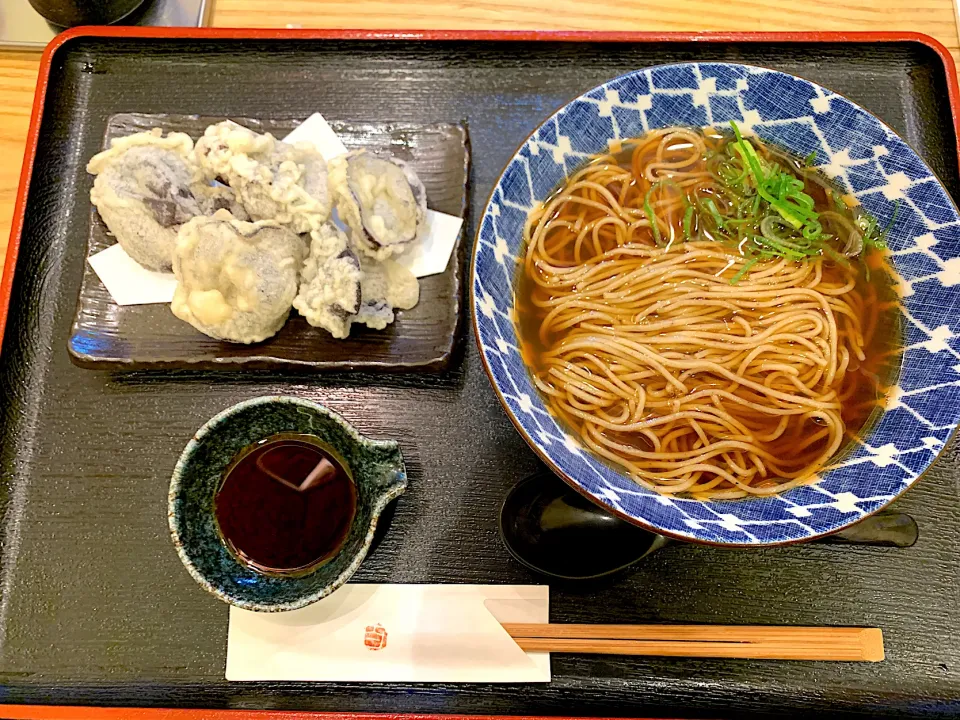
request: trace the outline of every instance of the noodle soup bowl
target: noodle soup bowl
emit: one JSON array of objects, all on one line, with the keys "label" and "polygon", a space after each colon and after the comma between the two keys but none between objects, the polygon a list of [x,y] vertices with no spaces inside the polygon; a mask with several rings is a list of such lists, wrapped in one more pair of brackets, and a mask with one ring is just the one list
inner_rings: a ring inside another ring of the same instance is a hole
[{"label": "noodle soup bowl", "polygon": [[[569,485],[618,516],[659,533],[688,541],[747,547],[805,541],[837,531],[886,506],[909,487],[933,463],[960,420],[960,218],[950,197],[924,161],[886,125],[858,105],[813,82],[772,70],[735,64],[685,63],[634,71],[586,92],[549,117],[518,149],[494,188],[478,229],[472,264],[471,301],[475,331],[484,367],[508,416],[531,447]],[[886,240],[897,275],[902,338],[899,379],[888,393],[881,415],[869,424],[862,439],[850,443],[819,472],[815,481],[769,496],[731,500],[703,500],[663,495],[645,487],[585,449],[578,436],[550,413],[521,354],[515,321],[516,277],[524,252],[523,228],[529,214],[593,155],[617,149],[617,143],[671,125],[702,127],[725,125],[732,119],[744,131],[799,158],[808,158],[888,229]]]}]

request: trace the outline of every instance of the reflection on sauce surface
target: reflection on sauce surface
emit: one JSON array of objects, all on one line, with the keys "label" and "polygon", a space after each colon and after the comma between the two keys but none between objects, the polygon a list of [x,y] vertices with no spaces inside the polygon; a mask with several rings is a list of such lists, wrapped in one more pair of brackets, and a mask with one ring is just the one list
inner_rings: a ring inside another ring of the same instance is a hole
[{"label": "reflection on sauce surface", "polygon": [[335,555],[345,540],[355,515],[357,499],[356,488],[348,470],[340,459],[318,439],[308,435],[285,434],[271,437],[241,451],[228,469],[214,502],[216,522],[227,547],[245,563],[260,571],[287,574],[309,570]]}]

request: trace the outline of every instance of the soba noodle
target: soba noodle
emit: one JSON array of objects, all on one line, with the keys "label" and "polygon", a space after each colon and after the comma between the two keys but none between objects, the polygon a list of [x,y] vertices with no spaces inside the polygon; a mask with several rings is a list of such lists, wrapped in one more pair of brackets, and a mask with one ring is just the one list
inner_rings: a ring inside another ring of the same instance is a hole
[{"label": "soba noodle", "polygon": [[[531,215],[525,228],[526,252],[518,294],[521,340],[536,383],[552,409],[598,455],[658,492],[713,499],[770,494],[813,480],[876,406],[888,358],[875,344],[884,309],[881,254],[882,237],[873,221],[841,204],[839,194],[803,166],[753,141],[764,173],[789,172],[816,204],[817,242],[804,246],[807,227],[796,228],[773,208],[764,212],[749,181],[748,159],[729,149],[734,140],[716,131],[669,128],[648,134],[619,153],[595,158]],[[872,265],[874,281],[866,282]]]}]

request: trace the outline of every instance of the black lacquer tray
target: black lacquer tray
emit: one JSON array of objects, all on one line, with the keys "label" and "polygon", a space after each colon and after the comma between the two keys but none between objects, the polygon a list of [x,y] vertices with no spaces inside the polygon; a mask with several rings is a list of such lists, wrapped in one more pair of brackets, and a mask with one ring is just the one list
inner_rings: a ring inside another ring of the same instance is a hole
[{"label": "black lacquer tray", "polygon": [[960,196],[955,122],[956,78],[947,52],[926,37],[901,35],[677,36],[566,34],[347,33],[304,31],[114,31],[63,35],[46,55],[21,200],[6,274],[0,296],[10,302],[0,361],[0,530],[0,701],[35,703],[218,707],[433,713],[641,716],[862,715],[948,716],[960,714],[960,661],[958,452],[953,442],[918,485],[894,505],[919,521],[920,541],[909,549],[810,544],[753,551],[674,545],[609,582],[551,587],[552,622],[682,622],[879,626],[885,631],[887,660],[877,665],[557,655],[550,685],[229,684],[223,679],[228,608],[201,590],[183,569],[169,541],[165,509],[168,480],[181,448],[205,419],[239,400],[265,394],[290,394],[325,403],[370,436],[398,439],[410,473],[409,491],[398,501],[386,533],[355,578],[362,582],[530,583],[540,581],[511,559],[496,535],[498,506],[508,487],[537,468],[537,460],[505,417],[485,377],[464,317],[457,349],[445,373],[379,374],[156,372],[113,373],[73,366],[66,347],[82,278],[90,216],[85,161],[100,147],[108,117],[120,112],[302,117],[320,109],[329,119],[468,123],[473,151],[466,246],[496,177],[521,141],[548,113],[589,87],[634,68],[685,60],[727,60],[762,65],[808,77],[861,103],[902,134],[937,172],[955,198]]}]

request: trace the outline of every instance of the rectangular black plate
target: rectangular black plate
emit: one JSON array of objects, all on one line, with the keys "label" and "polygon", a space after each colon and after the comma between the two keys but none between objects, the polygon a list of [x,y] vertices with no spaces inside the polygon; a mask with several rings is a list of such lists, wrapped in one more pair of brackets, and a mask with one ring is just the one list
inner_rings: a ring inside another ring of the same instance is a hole
[{"label": "rectangular black plate", "polygon": [[65,351],[84,265],[88,211],[83,163],[100,146],[108,117],[120,111],[170,112],[172,99],[202,114],[266,117],[282,106],[290,116],[305,116],[318,107],[336,106],[339,119],[395,117],[423,124],[466,118],[472,135],[471,223],[474,227],[498,173],[527,134],[556,107],[602,81],[638,67],[685,60],[727,60],[768,66],[808,77],[860,102],[905,136],[958,196],[957,142],[948,98],[949,82],[942,57],[921,42],[899,42],[597,41],[315,39],[297,35],[283,39],[137,39],[73,38],[54,54],[0,363],[2,559],[0,578],[0,679],[3,701],[359,711],[643,716],[854,715],[945,715],[956,712],[960,688],[960,613],[957,606],[960,460],[955,443],[896,507],[918,519],[921,539],[912,549],[812,545],[737,551],[677,544],[612,580],[578,586],[552,585],[552,622],[680,622],[879,626],[885,633],[888,660],[877,665],[557,655],[552,684],[536,686],[258,683],[230,684],[223,679],[228,608],[195,585],[169,543],[165,510],[168,480],[181,448],[206,419],[239,400],[266,394],[290,394],[325,403],[372,436],[398,439],[407,461],[411,484],[386,524],[386,532],[355,578],[361,582],[529,583],[541,581],[511,559],[498,539],[497,516],[506,489],[537,467],[537,459],[503,415],[471,341],[444,374],[114,373],[76,368]]},{"label": "rectangular black plate", "polygon": [[[356,325],[347,339],[337,340],[325,331],[311,327],[295,310],[277,335],[254,345],[225,343],[207,337],[174,316],[166,304],[117,306],[88,262],[85,266],[73,328],[67,346],[75,363],[85,367],[108,366],[114,369],[242,369],[288,367],[323,370],[364,368],[389,370],[442,369],[449,361],[457,333],[460,302],[461,257],[456,248],[446,271],[420,280],[420,302],[412,310],[398,311],[396,321],[380,332]],[[336,122],[331,124],[348,149],[382,150],[411,164],[425,185],[430,209],[462,217],[466,208],[466,185],[469,169],[466,127],[451,123],[424,125],[390,121],[393,115],[360,122]],[[197,140],[208,126],[225,118],[177,114],[120,113],[109,117],[102,149],[116,138],[157,127],[165,132],[184,132]],[[247,127],[282,138],[294,129],[305,117],[282,117],[283,112],[263,118],[230,117]],[[88,257],[116,243],[94,208],[89,215]],[[192,98],[170,97],[171,109],[187,109]],[[65,222],[57,231],[73,235],[79,230]],[[317,109],[332,117],[338,101]],[[90,185],[90,178],[78,178],[80,185]]]}]

